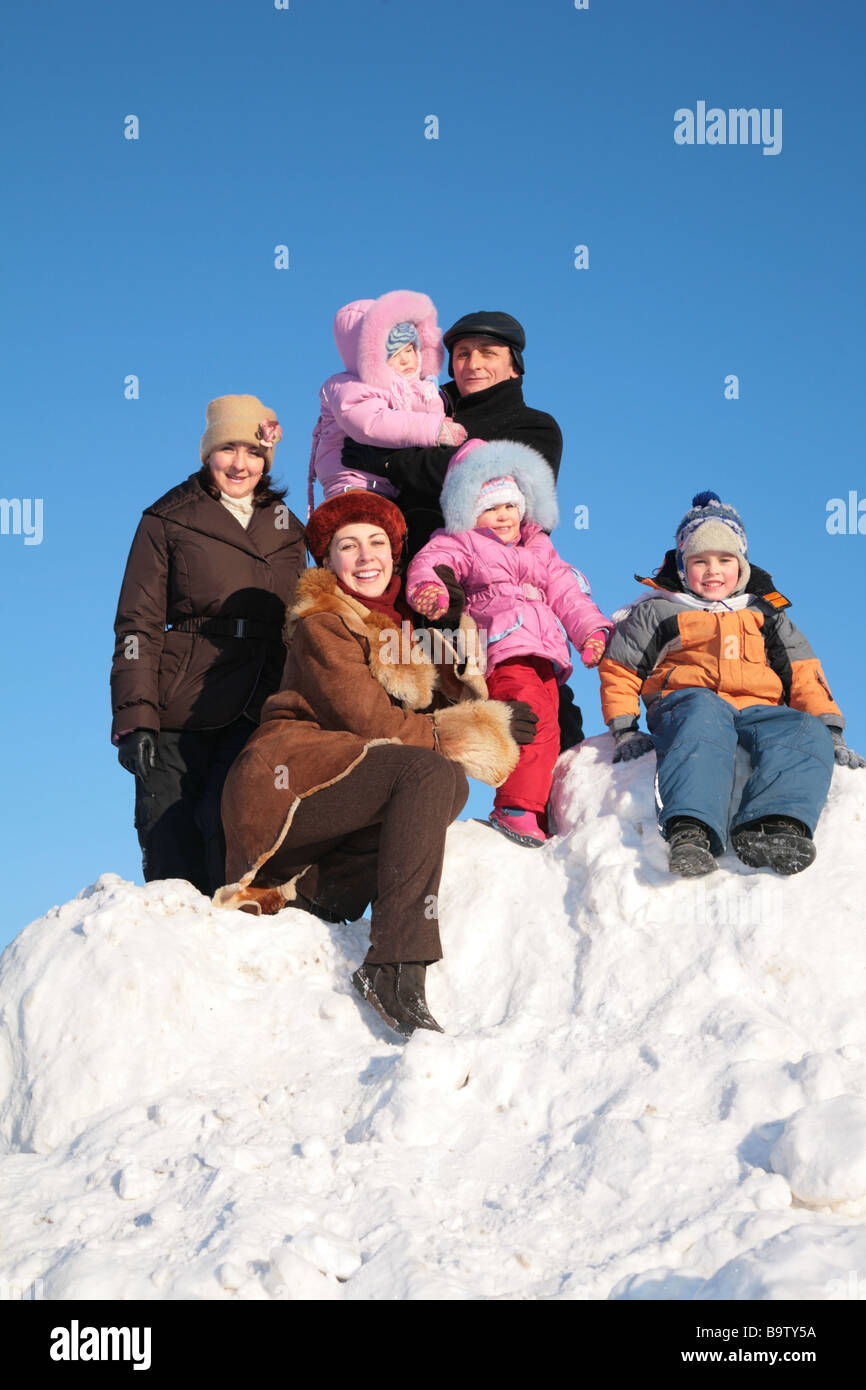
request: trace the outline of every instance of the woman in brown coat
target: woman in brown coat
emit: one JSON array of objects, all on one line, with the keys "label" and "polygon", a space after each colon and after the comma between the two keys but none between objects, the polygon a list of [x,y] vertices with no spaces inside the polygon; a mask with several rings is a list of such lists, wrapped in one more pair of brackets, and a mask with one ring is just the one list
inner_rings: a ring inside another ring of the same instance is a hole
[{"label": "woman in brown coat", "polygon": [[200,453],[202,468],[145,510],[130,550],[115,621],[116,644],[111,677],[113,737],[121,764],[135,775],[135,823],[142,851],[145,880],[183,877],[209,896],[225,879],[225,848],[219,811],[222,788],[229,766],[258,721],[263,701],[278,688],[285,659],[283,616],[306,558],[301,524],[282,502],[284,494],[271,485],[270,470],[281,429],[273,414],[253,395],[221,397],[210,403]]},{"label": "woman in brown coat", "polygon": [[472,659],[472,648],[429,633],[413,641],[410,614],[400,595],[400,576],[393,571],[405,539],[405,522],[395,504],[372,492],[352,491],[325,501],[307,524],[307,545],[320,568],[305,571],[288,615],[289,650],[281,690],[266,702],[261,723],[230,771],[223,798],[229,884],[215,896],[217,905],[273,914],[286,906],[301,907],[332,921],[355,920],[372,901],[371,945],[365,961],[352,978],[354,987],[389,1025],[406,1036],[418,1028],[440,1029],[425,1005],[425,967],[441,957],[436,905],[447,828],[463,808],[468,792],[466,773],[497,786],[518,762],[518,742],[532,741],[535,717],[528,708],[487,700],[485,683]]}]

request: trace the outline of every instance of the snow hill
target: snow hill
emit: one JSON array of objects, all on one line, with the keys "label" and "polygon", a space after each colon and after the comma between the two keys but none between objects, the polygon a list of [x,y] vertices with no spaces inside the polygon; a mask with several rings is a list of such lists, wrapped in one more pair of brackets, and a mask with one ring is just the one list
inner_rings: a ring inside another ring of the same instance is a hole
[{"label": "snow hill", "polygon": [[267,920],[219,910],[180,880],[138,888],[110,874],[23,930],[0,959],[0,1296],[58,1299],[828,1299],[866,1295],[866,1030],[863,905],[866,852],[866,773],[837,768],[813,867],[793,880],[747,871],[730,854],[707,880],[671,880],[653,816],[653,759],[611,767],[608,735],[560,759],[552,803],[563,835],[540,852],[520,849],[473,821],[450,830],[440,905],[446,960],[428,973],[430,1006],[448,1031],[397,1042],[352,993],[348,977],[367,949],[367,923],[336,929],[292,909]]}]

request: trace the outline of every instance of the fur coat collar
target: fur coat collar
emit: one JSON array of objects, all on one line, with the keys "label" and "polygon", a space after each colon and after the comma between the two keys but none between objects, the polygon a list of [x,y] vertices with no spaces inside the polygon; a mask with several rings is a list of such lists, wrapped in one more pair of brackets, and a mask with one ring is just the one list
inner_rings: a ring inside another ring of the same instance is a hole
[{"label": "fur coat collar", "polygon": [[393,699],[412,710],[427,710],[438,691],[451,703],[466,699],[487,699],[487,690],[483,675],[484,663],[476,625],[467,613],[462,616],[456,633],[424,628],[411,631],[409,622],[397,627],[387,615],[371,611],[361,601],[341,590],[332,572],[323,568],[310,568],[303,572],[298,581],[294,602],[287,611],[287,634],[290,642],[300,622],[318,614],[335,613],[350,631],[364,642],[366,659],[372,675]]}]

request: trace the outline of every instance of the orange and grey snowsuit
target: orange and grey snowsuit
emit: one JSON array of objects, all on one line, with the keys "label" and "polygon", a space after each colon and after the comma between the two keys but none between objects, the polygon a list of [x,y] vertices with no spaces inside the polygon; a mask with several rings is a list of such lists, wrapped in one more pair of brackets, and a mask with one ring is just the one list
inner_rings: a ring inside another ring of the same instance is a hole
[{"label": "orange and grey snowsuit", "polygon": [[833,749],[827,726],[842,728],[845,721],[809,642],[787,617],[788,600],[769,587],[714,603],[644,578],[651,591],[614,615],[616,629],[600,668],[603,715],[612,731],[629,727],[639,714],[642,695],[659,765],[656,784],[660,828],[675,816],[692,816],[710,826],[718,853],[724,847],[737,743],[749,750],[753,771],[731,825],[744,824],[770,814],[788,814],[814,829],[828,790],[833,763]]}]

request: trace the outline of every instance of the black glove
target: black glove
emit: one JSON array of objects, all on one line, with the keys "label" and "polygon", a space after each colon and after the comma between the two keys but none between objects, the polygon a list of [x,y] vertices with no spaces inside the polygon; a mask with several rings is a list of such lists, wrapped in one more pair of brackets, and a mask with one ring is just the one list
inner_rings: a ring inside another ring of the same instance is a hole
[{"label": "black glove", "polygon": [[612,759],[613,763],[635,759],[654,749],[653,741],[650,735],[639,730],[636,719],[631,726],[615,731],[611,731],[614,739],[615,749]]},{"label": "black glove", "polygon": [[559,688],[559,705],[558,718],[560,730],[560,753],[567,751],[582,742],[584,738],[581,709],[574,702],[574,696],[572,690],[566,684]]},{"label": "black glove", "polygon": [[341,451],[341,462],[344,469],[362,471],[380,477],[387,477],[388,473],[387,464],[393,449],[363,444],[346,436]]},{"label": "black glove", "polygon": [[120,737],[118,745],[118,760],[123,767],[141,780],[146,782],[150,771],[156,764],[157,735],[153,730],[139,729]]},{"label": "black glove", "polygon": [[519,745],[526,745],[532,743],[536,737],[538,716],[527,702],[510,700],[504,702],[511,710],[511,735]]},{"label": "black glove", "polygon": [[452,568],[447,565],[442,564],[434,566],[434,572],[438,575],[448,592],[449,604],[447,609],[436,621],[436,626],[444,628],[453,628],[458,625],[465,606],[465,592],[458,582]]}]

